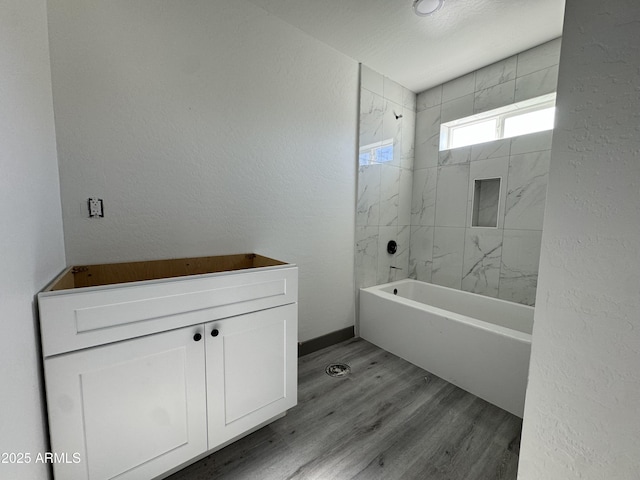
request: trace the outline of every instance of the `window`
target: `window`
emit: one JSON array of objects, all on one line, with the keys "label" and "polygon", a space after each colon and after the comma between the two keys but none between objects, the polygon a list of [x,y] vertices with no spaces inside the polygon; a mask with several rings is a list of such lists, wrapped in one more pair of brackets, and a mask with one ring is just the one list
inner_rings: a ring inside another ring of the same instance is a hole
[{"label": "window", "polygon": [[359,152],[359,166],[368,165],[393,161],[393,138],[381,142],[378,142],[360,147]]},{"label": "window", "polygon": [[464,146],[483,142],[495,139],[498,120],[494,118],[492,119],[460,126],[456,128],[451,129],[450,133],[451,137],[452,148],[456,148],[458,146]]},{"label": "window", "polygon": [[555,101],[556,94],[553,93],[502,107],[486,112],[445,123],[441,125],[440,150],[445,150],[522,135],[554,129]]},{"label": "window", "polygon": [[504,133],[503,138],[509,138],[515,136],[547,130],[553,129],[555,112],[555,107],[550,107],[539,110],[535,110],[505,118],[504,125]]}]

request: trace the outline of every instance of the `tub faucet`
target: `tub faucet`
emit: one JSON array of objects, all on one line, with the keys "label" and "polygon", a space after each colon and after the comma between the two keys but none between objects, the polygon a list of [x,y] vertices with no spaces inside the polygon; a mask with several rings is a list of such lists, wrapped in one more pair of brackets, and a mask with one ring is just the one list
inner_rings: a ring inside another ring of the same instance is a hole
[{"label": "tub faucet", "polygon": [[388,280],[389,282],[397,280],[397,272],[402,270],[402,268],[391,265],[390,265],[389,269]]}]

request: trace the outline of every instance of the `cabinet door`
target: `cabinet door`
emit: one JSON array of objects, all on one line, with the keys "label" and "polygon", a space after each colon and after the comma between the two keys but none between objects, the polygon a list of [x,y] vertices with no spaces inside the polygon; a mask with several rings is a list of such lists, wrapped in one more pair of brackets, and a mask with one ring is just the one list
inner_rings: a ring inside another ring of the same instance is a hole
[{"label": "cabinet door", "polygon": [[206,358],[209,448],[215,448],[296,405],[297,401],[297,303],[209,323],[206,327]]},{"label": "cabinet door", "polygon": [[79,455],[79,463],[58,463],[54,465],[55,478],[61,480],[90,479],[149,479],[185,462],[207,450],[205,399],[204,340],[193,335],[204,333],[201,325],[138,338],[45,359],[49,417],[53,452]]}]

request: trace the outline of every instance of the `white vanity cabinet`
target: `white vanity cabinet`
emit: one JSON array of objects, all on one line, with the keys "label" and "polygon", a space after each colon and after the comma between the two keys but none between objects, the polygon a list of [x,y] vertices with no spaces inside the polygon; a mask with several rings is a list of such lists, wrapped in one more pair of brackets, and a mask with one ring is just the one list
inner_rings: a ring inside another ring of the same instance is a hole
[{"label": "white vanity cabinet", "polygon": [[[168,276],[162,269],[149,279],[149,263],[110,265],[108,269],[142,268],[147,274],[125,275],[126,281],[117,284],[98,272],[105,266],[71,267],[39,295],[39,304],[51,443],[53,453],[66,454],[71,461],[54,463],[54,475],[57,479],[159,479],[285,413],[297,403],[297,267],[247,253],[242,268],[218,271],[220,262],[228,269],[229,256],[165,261],[201,265],[195,274]],[[94,285],[81,285],[85,280],[68,276],[80,274],[104,279]]]},{"label": "white vanity cabinet", "polygon": [[205,353],[202,341],[198,343],[193,340],[193,327],[179,329],[56,356],[45,360],[50,432],[53,452],[70,454],[79,453],[79,463],[54,464],[55,479],[135,479],[152,478],[207,451],[205,373]]},{"label": "white vanity cabinet", "polygon": [[297,305],[289,305],[210,323],[205,326],[206,338],[206,357],[208,436],[210,446],[221,445],[278,415],[295,405],[297,381],[297,340],[289,341],[297,338],[297,323],[291,319],[297,318]]}]

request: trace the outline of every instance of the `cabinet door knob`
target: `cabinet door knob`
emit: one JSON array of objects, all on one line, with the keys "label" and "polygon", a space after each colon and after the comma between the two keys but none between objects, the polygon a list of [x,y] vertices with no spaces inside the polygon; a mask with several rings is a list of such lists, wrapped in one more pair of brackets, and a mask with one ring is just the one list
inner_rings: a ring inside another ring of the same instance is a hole
[{"label": "cabinet door knob", "polygon": [[215,337],[219,335],[219,331],[217,329],[213,329],[211,332],[211,336]]},{"label": "cabinet door knob", "polygon": [[195,342],[196,341],[200,341],[202,337],[203,336],[199,333],[196,333],[193,338]]}]

